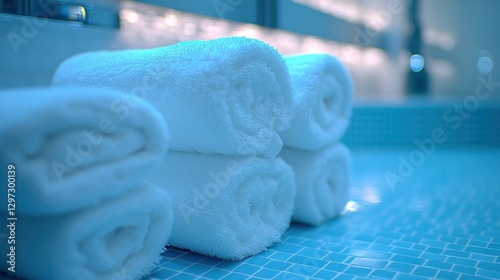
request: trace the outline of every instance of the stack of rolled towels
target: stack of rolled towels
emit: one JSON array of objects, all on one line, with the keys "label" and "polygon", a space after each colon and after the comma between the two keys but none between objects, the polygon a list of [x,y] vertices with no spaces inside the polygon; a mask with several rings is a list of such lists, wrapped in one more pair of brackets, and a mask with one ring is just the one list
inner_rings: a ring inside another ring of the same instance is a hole
[{"label": "stack of rolled towels", "polygon": [[294,117],[290,128],[280,133],[285,146],[279,155],[294,169],[297,188],[296,200],[292,220],[315,226],[342,214],[348,199],[350,178],[350,154],[347,148],[339,141],[345,132],[350,121],[353,93],[353,82],[348,70],[338,58],[327,54],[309,54],[285,57],[292,83]]},{"label": "stack of rolled towels", "polygon": [[231,37],[208,41],[184,42],[166,47],[147,50],[103,51],[79,54],[67,60],[60,66],[53,79],[53,86],[74,85],[111,88],[142,97],[152,103],[163,115],[169,124],[171,136],[170,150],[157,172],[150,177],[150,181],[162,187],[171,194],[173,202],[174,223],[169,244],[196,252],[229,260],[239,260],[262,251],[280,240],[281,236],[289,226],[293,210],[296,187],[292,169],[276,156],[281,151],[283,143],[279,133],[290,127],[293,106],[292,89],[287,65],[276,49],[261,41],[242,37]]},{"label": "stack of rolled towels", "polygon": [[150,105],[135,97],[127,98],[128,103],[124,102],[121,93],[112,90],[68,87],[64,88],[29,89],[0,92],[0,152],[0,165],[4,168],[2,178],[9,183],[4,189],[7,203],[1,203],[0,214],[9,227],[2,226],[1,234],[8,237],[0,241],[0,269],[8,274],[28,279],[139,279],[153,268],[170,236],[173,216],[170,197],[164,190],[145,180],[159,165],[165,157],[168,141],[167,127],[164,118]]},{"label": "stack of rolled towels", "polygon": [[[166,243],[203,254],[230,260],[239,260],[258,253],[278,242],[292,220],[313,225],[318,225],[341,214],[347,201],[350,169],[349,151],[339,141],[349,124],[353,87],[351,77],[342,63],[334,56],[317,54],[284,57],[273,47],[261,41],[242,37],[231,37],[208,41],[185,42],[156,49],[88,52],[71,57],[61,64],[53,78],[53,88],[22,90],[0,93],[0,118],[7,121],[0,123],[0,163],[4,166],[15,166],[16,181],[15,198],[15,215],[10,215],[11,207],[4,204],[0,210],[1,216],[16,218],[15,274],[30,279],[138,279],[150,271]],[[9,255],[2,254],[0,270],[10,272]],[[9,243],[1,242],[2,251],[10,251]]]}]

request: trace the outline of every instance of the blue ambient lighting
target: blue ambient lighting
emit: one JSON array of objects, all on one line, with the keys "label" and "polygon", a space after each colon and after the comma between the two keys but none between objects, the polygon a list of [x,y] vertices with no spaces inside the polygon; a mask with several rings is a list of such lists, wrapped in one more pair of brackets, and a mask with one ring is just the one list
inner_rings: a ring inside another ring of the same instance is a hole
[{"label": "blue ambient lighting", "polygon": [[422,55],[416,54],[415,54],[411,56],[410,61],[410,67],[413,72],[419,72],[423,69],[425,65],[425,61]]}]

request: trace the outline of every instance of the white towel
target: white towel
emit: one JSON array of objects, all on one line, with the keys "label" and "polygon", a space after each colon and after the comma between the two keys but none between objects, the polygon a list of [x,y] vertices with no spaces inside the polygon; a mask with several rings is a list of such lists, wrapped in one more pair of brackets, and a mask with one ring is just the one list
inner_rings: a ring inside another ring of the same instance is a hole
[{"label": "white towel", "polygon": [[325,54],[308,54],[284,57],[290,72],[292,84],[294,117],[290,129],[280,133],[284,146],[301,149],[310,150],[320,149],[335,142],[341,138],[346,130],[350,121],[353,93],[353,82],[347,69],[338,58]]},{"label": "white towel", "polygon": [[[0,269],[9,273],[11,254],[10,246],[15,246],[15,275],[26,279],[47,280],[81,280],[140,279],[154,267],[170,235],[172,223],[172,207],[170,198],[164,190],[148,183],[140,183],[141,185],[131,191],[84,210],[53,217],[39,217],[19,216],[15,224],[15,244],[11,245],[2,240],[1,244]],[[1,229],[1,233],[10,235],[10,229],[4,225]],[[6,220],[4,211],[2,221],[12,222]]]},{"label": "white towel", "polygon": [[348,199],[349,192],[351,160],[349,151],[343,144],[339,143],[330,146],[320,151],[312,152],[284,148],[280,154],[287,164],[291,165],[295,173],[295,178],[297,186],[297,194],[295,200],[295,207],[292,220],[312,225],[319,225],[324,222],[341,214],[343,211]]},{"label": "white towel", "polygon": [[[16,206],[18,214],[35,215],[58,214],[93,205],[104,199],[127,191],[152,172],[165,156],[168,138],[167,129],[164,119],[152,106],[137,98],[122,98],[121,93],[109,90],[78,88],[60,88],[58,89],[29,89],[0,92],[0,165],[6,168],[8,164],[14,165],[17,185],[16,192]],[[7,193],[7,183],[2,189]]]},{"label": "white towel", "polygon": [[291,117],[291,88],[289,75],[285,62],[277,50],[262,41],[241,37],[231,37],[208,41],[197,41],[183,42],[167,47],[143,50],[104,51],[82,53],[68,59],[60,65],[53,79],[53,85],[102,86],[117,89],[140,96],[153,103],[166,118],[170,126],[171,140],[170,149],[178,151],[194,151],[202,153],[216,153],[230,155],[251,155],[256,154],[274,156],[281,150],[282,142],[277,132],[288,127]]},{"label": "white towel", "polygon": [[151,181],[164,188],[171,194],[174,204],[174,223],[169,243],[174,246],[211,256],[232,260],[239,260],[258,253],[280,240],[281,236],[288,227],[292,213],[295,188],[292,169],[279,158],[237,157],[177,152],[170,152],[166,160],[156,174],[152,176]]}]

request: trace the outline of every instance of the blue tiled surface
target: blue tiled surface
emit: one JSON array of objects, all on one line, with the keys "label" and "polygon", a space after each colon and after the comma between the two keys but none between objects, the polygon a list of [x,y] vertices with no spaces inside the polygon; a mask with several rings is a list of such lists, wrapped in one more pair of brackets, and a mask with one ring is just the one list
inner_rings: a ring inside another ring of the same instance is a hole
[{"label": "blue tiled surface", "polygon": [[447,139],[441,146],[466,145],[485,145],[498,146],[500,142],[500,122],[496,121],[500,119],[500,107],[498,101],[492,100],[482,103],[477,110],[471,111],[469,115],[460,119],[460,123],[449,120],[444,116],[457,116],[453,114],[445,115],[454,105],[449,102],[436,102],[420,100],[413,100],[413,102],[405,101],[403,106],[396,104],[381,104],[377,105],[371,104],[365,105],[357,104],[353,109],[351,124],[342,140],[349,146],[372,147],[402,145],[412,145],[416,139],[421,140],[428,137],[435,128],[442,128],[446,133]]},{"label": "blue tiled surface", "polygon": [[358,149],[353,150],[353,173],[351,210],[358,209],[316,228],[294,223],[285,234],[281,243],[258,255],[239,262],[226,262],[170,247],[163,257],[163,261],[147,279],[365,279],[369,278],[388,279],[500,279],[500,150],[472,148],[448,149],[441,147],[429,156],[398,184],[390,186],[384,176],[388,172],[398,175],[399,156],[408,158],[413,150],[392,148],[378,151]]}]

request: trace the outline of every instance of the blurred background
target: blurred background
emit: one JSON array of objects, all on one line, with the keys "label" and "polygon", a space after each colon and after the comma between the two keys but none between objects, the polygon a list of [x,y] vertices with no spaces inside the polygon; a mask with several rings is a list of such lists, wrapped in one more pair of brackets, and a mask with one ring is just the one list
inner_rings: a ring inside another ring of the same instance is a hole
[{"label": "blurred background", "polygon": [[[58,65],[69,56],[84,51],[103,49],[147,48],[163,46],[186,40],[207,39],[237,35],[257,38],[272,44],[284,54],[324,52],[338,56],[349,68],[355,81],[355,115],[346,143],[393,143],[383,139],[393,139],[394,143],[411,142],[422,133],[426,134],[439,124],[447,122],[443,115],[455,103],[482,108],[472,116],[462,117],[466,129],[453,138],[454,129],[447,143],[483,141],[485,131],[489,131],[488,143],[499,143],[500,137],[497,127],[492,127],[492,120],[500,119],[500,115],[493,103],[500,98],[495,82],[500,80],[500,68],[497,60],[500,55],[500,30],[497,26],[500,1],[492,0],[210,0],[149,0],[137,1],[59,0],[0,0],[0,55],[0,89],[30,86],[48,86]],[[385,110],[375,113],[362,109],[366,104],[372,108],[377,104],[383,104]],[[391,135],[402,130],[408,132],[401,135]],[[402,120],[394,122],[395,114]],[[420,111],[411,110],[416,105]],[[452,114],[459,114],[456,108]]]}]

